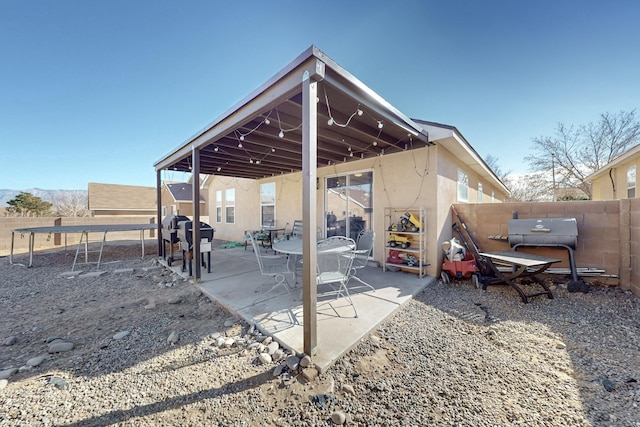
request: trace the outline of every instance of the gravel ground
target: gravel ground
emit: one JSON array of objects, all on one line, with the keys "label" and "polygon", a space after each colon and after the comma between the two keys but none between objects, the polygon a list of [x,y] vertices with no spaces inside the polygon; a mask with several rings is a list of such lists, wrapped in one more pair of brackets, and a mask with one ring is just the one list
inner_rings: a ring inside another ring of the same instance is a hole
[{"label": "gravel ground", "polygon": [[203,295],[192,285],[157,266],[152,255],[140,260],[138,246],[109,246],[105,254],[104,275],[97,277],[65,277],[60,274],[70,269],[73,256],[62,252],[36,254],[33,269],[9,264],[8,258],[0,258],[0,322],[0,405],[0,426],[146,426],[169,425],[192,426],[262,425],[281,426],[344,425],[567,426],[640,426],[640,301],[629,292],[597,286],[589,294],[569,293],[559,284],[553,300],[540,297],[525,305],[509,288],[494,287],[484,292],[462,281],[447,285],[436,281],[328,370],[314,379],[313,369],[298,367],[305,362],[285,352]]}]

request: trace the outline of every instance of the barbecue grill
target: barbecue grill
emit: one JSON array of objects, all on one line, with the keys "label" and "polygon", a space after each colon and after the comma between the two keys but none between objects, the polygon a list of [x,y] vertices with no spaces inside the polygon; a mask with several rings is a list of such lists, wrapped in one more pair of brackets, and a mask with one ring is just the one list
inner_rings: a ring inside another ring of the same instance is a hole
[{"label": "barbecue grill", "polygon": [[[187,265],[186,260],[188,259],[189,276],[192,275],[191,257],[193,248],[193,221],[178,221],[177,239],[179,240],[181,247],[183,260],[182,271],[185,271]],[[205,266],[204,257],[204,253],[207,252],[208,256],[207,264],[209,274],[211,271],[211,244],[214,235],[215,229],[203,222],[199,223],[201,247],[201,262],[203,267]]]},{"label": "barbecue grill", "polygon": [[[167,262],[170,267],[174,260],[173,253],[173,245],[179,242],[178,235],[177,237],[178,229],[178,223],[183,222],[190,221],[189,217],[177,215],[168,215],[163,219],[162,224],[163,252],[163,257]],[[169,244],[170,254],[168,258],[166,256],[166,246],[167,242]]]},{"label": "barbecue grill", "polygon": [[572,277],[573,282],[577,282],[578,278],[573,249],[576,249],[578,233],[576,218],[541,218],[539,219],[511,219],[509,222],[509,233],[508,240],[514,251],[519,247],[529,246],[530,247],[552,247],[563,248],[568,251]]}]

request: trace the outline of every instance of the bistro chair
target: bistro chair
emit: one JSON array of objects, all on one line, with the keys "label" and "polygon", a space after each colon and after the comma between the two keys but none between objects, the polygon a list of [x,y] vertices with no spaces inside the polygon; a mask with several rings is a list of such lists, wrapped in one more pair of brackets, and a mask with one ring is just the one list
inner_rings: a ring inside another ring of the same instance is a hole
[{"label": "bistro chair", "polygon": [[355,252],[356,242],[352,239],[341,236],[333,236],[318,243],[317,248],[317,273],[316,282],[318,287],[324,285],[329,285],[332,290],[321,294],[326,295],[335,294],[336,299],[343,298],[353,307],[355,317],[358,317],[357,311],[349,293],[346,283],[349,279]]},{"label": "bistro chair", "polygon": [[290,295],[290,287],[285,275],[293,273],[289,267],[288,257],[285,255],[265,255],[261,254],[258,242],[255,238],[253,233],[248,233],[248,237],[251,242],[262,276],[268,276],[268,279],[256,288],[255,292],[260,292],[260,296],[254,300],[253,305],[267,295],[278,288],[283,288]]},{"label": "bistro chair", "polygon": [[375,231],[366,228],[359,233],[356,243],[356,249],[354,254],[354,258],[347,283],[352,279],[356,280],[373,291],[375,291],[375,288],[358,277],[357,276],[357,272],[367,266],[367,264],[373,248],[375,237]]}]

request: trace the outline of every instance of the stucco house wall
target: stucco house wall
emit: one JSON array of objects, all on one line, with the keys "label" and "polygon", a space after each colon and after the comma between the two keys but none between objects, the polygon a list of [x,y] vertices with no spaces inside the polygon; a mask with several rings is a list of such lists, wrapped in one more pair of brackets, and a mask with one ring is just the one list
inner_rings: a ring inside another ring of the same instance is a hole
[{"label": "stucco house wall", "polygon": [[[384,207],[407,209],[423,206],[427,209],[427,259],[430,264],[427,269],[428,274],[437,276],[442,260],[441,242],[451,239],[451,225],[450,206],[457,202],[458,168],[464,169],[469,177],[469,201],[475,203],[478,199],[478,182],[483,180],[478,174],[449,152],[444,145],[436,145],[399,153],[330,166],[318,169],[317,210],[318,225],[324,229],[324,218],[325,177],[357,172],[373,172],[373,201],[374,209],[371,227],[376,233],[373,259],[381,264],[385,253]],[[276,182],[276,222],[278,226],[292,225],[295,219],[300,219],[302,215],[302,173],[293,173],[259,180],[211,176],[208,195],[211,223],[216,229],[216,237],[227,240],[241,241],[245,230],[260,229],[260,183]],[[225,224],[224,207],[225,189],[235,188],[235,224]],[[483,200],[490,203],[492,192],[496,203],[504,200],[505,195],[487,182],[483,184]],[[223,207],[222,223],[216,220],[216,191],[222,191]]]},{"label": "stucco house wall", "polygon": [[[592,200],[616,200],[632,198],[636,198],[640,196],[640,190],[638,187],[638,175],[640,164],[640,145],[632,148],[615,159],[586,178],[586,181],[591,183],[592,187]],[[634,192],[630,197],[628,191],[628,172],[631,167],[635,167],[635,180],[633,180]]]}]

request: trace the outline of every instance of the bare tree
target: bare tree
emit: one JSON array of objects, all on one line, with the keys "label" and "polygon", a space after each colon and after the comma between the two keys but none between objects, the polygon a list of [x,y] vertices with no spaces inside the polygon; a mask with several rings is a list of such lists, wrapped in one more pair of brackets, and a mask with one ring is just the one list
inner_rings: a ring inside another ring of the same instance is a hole
[{"label": "bare tree", "polygon": [[85,217],[89,216],[87,192],[78,190],[80,191],[60,191],[54,194],[53,199],[53,208],[57,215],[65,217]]},{"label": "bare tree", "polygon": [[636,110],[628,112],[621,111],[617,114],[604,113],[600,115],[600,121],[578,127],[570,126],[559,123],[554,136],[538,137],[533,139],[532,153],[524,158],[533,171],[545,171],[554,173],[556,183],[560,186],[566,188],[578,188],[591,199],[591,187],[585,178],[640,142],[640,123],[636,118]]},{"label": "bare tree", "polygon": [[497,177],[504,183],[507,177],[511,172],[511,170],[504,171],[498,163],[499,162],[499,158],[490,154],[483,158],[485,162]]},{"label": "bare tree", "polygon": [[553,198],[553,186],[548,174],[539,172],[522,175],[509,175],[505,178],[504,182],[510,190],[510,194],[506,201],[524,201],[528,202],[541,201],[551,201]]}]

